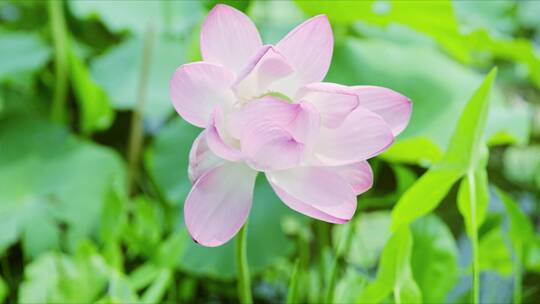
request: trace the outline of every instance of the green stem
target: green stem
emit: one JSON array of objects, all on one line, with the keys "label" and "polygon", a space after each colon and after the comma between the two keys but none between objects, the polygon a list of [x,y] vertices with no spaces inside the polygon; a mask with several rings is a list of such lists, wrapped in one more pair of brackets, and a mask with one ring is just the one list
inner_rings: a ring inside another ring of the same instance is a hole
[{"label": "green stem", "polygon": [[516,304],[520,304],[522,301],[522,244],[520,243],[516,244],[515,253],[514,278],[513,303]]},{"label": "green stem", "polygon": [[63,1],[53,0],[48,0],[48,10],[54,47],[55,63],[55,83],[52,108],[51,111],[51,120],[58,123],[62,123],[66,120],[65,113],[65,108],[67,93],[67,56],[68,44],[65,21],[63,10]]},{"label": "green stem", "polygon": [[327,266],[327,257],[331,252],[331,246],[329,238],[328,227],[328,223],[321,221],[316,221],[317,238],[319,243],[319,259],[318,264],[319,270],[319,282],[320,290],[316,291],[318,295],[319,302],[323,302],[326,296],[324,287],[327,283],[328,273],[329,275],[329,270]]},{"label": "green stem", "polygon": [[300,259],[297,259],[294,265],[291,275],[288,290],[286,302],[288,304],[293,304],[298,302],[298,286],[299,280],[300,266],[301,262]]},{"label": "green stem", "polygon": [[251,291],[250,273],[249,272],[247,257],[247,221],[239,232],[236,239],[236,261],[238,281],[238,294],[240,303],[245,304],[249,304],[253,303]]},{"label": "green stem", "polygon": [[400,287],[399,285],[396,285],[393,290],[394,300],[395,304],[401,304],[401,300]]},{"label": "green stem", "polygon": [[297,236],[298,256],[295,266],[291,275],[291,280],[289,286],[287,297],[287,303],[291,304],[298,303],[302,302],[304,296],[310,292],[309,287],[305,284],[304,280],[306,275],[309,264],[310,256],[310,232],[307,228],[305,229],[300,229]]},{"label": "green stem", "polygon": [[347,253],[350,246],[356,225],[355,226],[356,221],[354,220],[348,223],[344,228],[345,230],[340,238],[334,257],[330,272],[330,276],[327,288],[326,297],[325,303],[334,303],[334,296],[335,286],[337,279],[339,267],[339,262],[342,257]]},{"label": "green stem", "polygon": [[476,212],[477,214],[476,206],[477,208],[476,195],[476,189],[474,171],[469,171],[467,175],[467,179],[469,183],[470,208],[471,224],[470,230],[471,234],[472,252],[473,261],[472,262],[472,278],[473,282],[472,291],[472,303],[479,303],[479,259],[478,238],[477,217]]},{"label": "green stem", "polygon": [[128,185],[130,194],[134,193],[136,182],[139,177],[139,164],[143,141],[143,114],[146,100],[149,71],[150,70],[151,52],[153,47],[154,35],[153,26],[148,26],[145,36],[141,69],[139,77],[138,92],[138,98],[136,106],[132,114],[128,151]]}]

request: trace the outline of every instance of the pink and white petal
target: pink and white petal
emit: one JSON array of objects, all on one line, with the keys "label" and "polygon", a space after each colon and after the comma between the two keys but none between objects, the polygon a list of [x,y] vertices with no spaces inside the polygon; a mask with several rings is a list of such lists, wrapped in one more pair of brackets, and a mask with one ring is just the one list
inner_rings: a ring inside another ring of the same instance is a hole
[{"label": "pink and white petal", "polygon": [[408,123],[412,112],[412,102],[405,96],[392,90],[383,87],[371,86],[354,86],[352,88],[359,97],[360,105],[381,116],[390,126],[395,136],[396,136],[404,130]]},{"label": "pink and white petal", "polygon": [[239,230],[245,222],[251,208],[256,172],[241,163],[226,163],[207,172],[196,181],[187,198],[184,207],[184,217],[187,228],[193,239],[201,245],[212,247],[222,245],[233,237]]},{"label": "pink and white petal", "polygon": [[248,130],[246,126],[250,128],[262,123],[273,124],[289,132],[297,142],[305,143],[315,135],[318,130],[320,122],[319,114],[314,107],[307,103],[291,103],[273,96],[265,96],[246,105],[237,112],[232,114],[229,125],[230,132],[237,138],[242,138],[242,133]]},{"label": "pink and white petal", "polygon": [[277,80],[281,79],[293,73],[293,68],[287,63],[285,58],[275,48],[270,45],[267,45],[262,47],[258,53],[254,56],[251,61],[239,75],[233,88],[239,97],[248,100],[266,93],[269,85]]},{"label": "pink and white petal", "polygon": [[235,100],[234,93],[230,88],[235,79],[235,74],[223,66],[201,62],[197,62],[180,66],[173,75],[170,82],[170,93],[174,107],[180,116],[193,125],[200,127],[206,127],[210,119],[212,113],[216,107],[231,107]]},{"label": "pink and white petal", "polygon": [[290,208],[296,211],[313,218],[331,223],[338,224],[342,224],[347,222],[348,220],[335,217],[320,210],[292,196],[282,189],[276,186],[272,186],[274,191],[279,198]]},{"label": "pink and white petal", "polygon": [[271,121],[261,121],[255,125],[249,126],[242,135],[241,142],[242,152],[247,159],[247,163],[256,170],[264,171],[269,170],[279,170],[293,167],[298,165],[302,159],[304,152],[304,144],[297,142],[288,131]]},{"label": "pink and white petal", "polygon": [[371,158],[382,152],[391,145],[394,139],[392,131],[383,119],[376,114],[364,108],[360,107],[352,112],[338,128],[321,128],[317,143],[316,143],[313,151],[314,163],[322,165],[334,166],[350,164]]},{"label": "pink and white petal", "polygon": [[356,195],[362,194],[371,188],[373,184],[373,173],[371,167],[367,161],[361,161],[353,164],[339,166],[333,167],[327,167],[332,170],[338,174],[343,178],[349,182],[353,189]]},{"label": "pink and white petal", "polygon": [[245,105],[240,109],[230,115],[229,125],[229,130],[233,136],[241,139],[243,132],[247,131],[253,125],[265,121],[271,121],[278,125],[283,126],[291,122],[297,116],[296,106],[284,100],[271,96],[264,96]]},{"label": "pink and white petal", "polygon": [[346,116],[350,114],[359,104],[358,97],[352,89],[346,86],[330,83],[326,83],[315,83],[309,84],[302,88],[297,94],[297,98],[304,100],[314,106],[320,114],[322,125],[331,128],[337,127],[344,121]]},{"label": "pink and white petal", "polygon": [[203,130],[195,140],[192,146],[190,151],[189,158],[188,175],[192,183],[194,183],[203,175],[207,172],[215,168],[224,164],[225,162],[224,160],[213,153],[210,149],[207,143],[206,136],[206,130]]},{"label": "pink and white petal", "polygon": [[283,93],[289,96],[294,96],[296,90],[308,83],[318,82],[324,79],[330,65],[333,49],[333,35],[331,27],[327,17],[323,15],[319,15],[307,20],[288,33],[276,46],[276,47],[285,57],[295,70],[293,75],[272,85],[273,90]]},{"label": "pink and white petal", "polygon": [[351,219],[356,209],[357,203],[356,197],[353,189],[349,183],[340,175],[328,168],[322,167],[296,167],[292,169],[277,171],[266,172],[266,176],[271,185],[276,193],[284,203],[294,210],[315,218],[334,223],[343,223]]},{"label": "pink and white petal", "polygon": [[259,49],[262,45],[260,36],[256,27],[250,19],[244,14],[236,9],[226,5],[218,4],[210,11],[203,24],[201,29],[200,40],[201,54],[204,61],[221,64],[237,72],[241,71],[248,62],[248,61]]},{"label": "pink and white petal", "polygon": [[238,140],[231,137],[227,132],[225,125],[223,113],[221,109],[216,108],[211,117],[211,121],[207,129],[207,133],[206,137],[208,146],[215,154],[224,159],[231,161],[238,161],[244,158],[239,148],[239,144]]},{"label": "pink and white petal", "polygon": [[297,104],[292,104],[295,108],[296,116],[290,123],[284,126],[293,136],[295,140],[309,146],[313,145],[317,136],[318,136],[321,122],[321,119],[319,113],[314,106],[306,102],[302,102]]}]

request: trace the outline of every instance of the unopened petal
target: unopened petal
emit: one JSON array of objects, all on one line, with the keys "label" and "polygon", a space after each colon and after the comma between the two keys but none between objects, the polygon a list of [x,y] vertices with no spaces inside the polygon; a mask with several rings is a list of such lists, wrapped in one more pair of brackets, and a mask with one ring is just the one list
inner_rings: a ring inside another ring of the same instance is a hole
[{"label": "unopened petal", "polygon": [[256,55],[252,57],[249,63],[239,75],[235,84],[233,87],[239,97],[247,100],[264,94],[268,92],[268,88],[270,84],[293,73],[293,69],[286,60],[284,56],[278,52],[275,48],[269,45],[267,45],[262,47]]}]

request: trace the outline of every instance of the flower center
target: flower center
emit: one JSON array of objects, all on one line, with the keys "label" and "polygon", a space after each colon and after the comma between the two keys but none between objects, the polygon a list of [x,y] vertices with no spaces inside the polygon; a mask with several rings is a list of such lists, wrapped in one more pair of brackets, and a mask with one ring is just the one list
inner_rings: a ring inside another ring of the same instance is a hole
[{"label": "flower center", "polygon": [[235,104],[236,107],[242,107],[247,104],[251,102],[255,101],[264,97],[269,96],[277,98],[285,102],[292,103],[290,104],[294,103],[294,101],[286,95],[282,93],[275,91],[269,91],[260,95],[249,98],[239,98]]},{"label": "flower center", "polygon": [[275,97],[288,102],[290,103],[294,103],[294,101],[286,95],[282,93],[278,92],[270,91],[256,98],[261,98],[266,96],[270,96]]}]

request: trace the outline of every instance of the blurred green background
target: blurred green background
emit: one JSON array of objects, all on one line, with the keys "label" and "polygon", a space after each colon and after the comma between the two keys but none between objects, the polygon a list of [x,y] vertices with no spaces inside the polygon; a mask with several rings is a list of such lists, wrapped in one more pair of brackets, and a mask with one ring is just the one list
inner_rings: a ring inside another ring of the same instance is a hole
[{"label": "blurred green background", "polygon": [[[217,1],[26,1],[2,0],[0,8],[0,303],[86,303],[237,302],[234,240],[219,248],[204,248],[192,242],[183,224],[182,205],[191,185],[187,175],[188,151],[199,130],[183,121],[171,106],[167,85],[176,66],[200,59],[198,40],[201,21]],[[275,196],[263,177],[257,181],[254,204],[249,220],[248,254],[254,300],[258,303],[293,302],[312,303],[399,302],[400,289],[412,286],[406,301],[432,303],[459,303],[471,301],[471,244],[457,205],[459,185],[448,184],[449,191],[436,209],[412,223],[407,245],[400,247],[391,241],[391,212],[397,201],[431,167],[443,157],[466,103],[492,66],[498,66],[498,75],[489,101],[490,109],[483,143],[490,147],[487,168],[485,215],[478,230],[480,263],[480,301],[484,303],[540,302],[540,29],[540,1],[223,1],[247,13],[256,23],[266,43],[274,43],[295,26],[312,15],[327,13],[333,27],[335,42],[333,62],[326,80],[350,85],[365,84],[386,86],[409,96],[415,105],[410,125],[390,150],[370,162],[375,170],[375,187],[359,198],[359,211],[350,223],[338,226],[316,221],[291,211]],[[417,200],[418,206],[429,204],[432,197],[426,195]],[[428,185],[436,190],[445,181]]]}]

